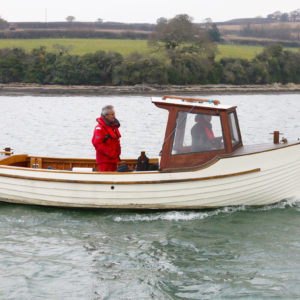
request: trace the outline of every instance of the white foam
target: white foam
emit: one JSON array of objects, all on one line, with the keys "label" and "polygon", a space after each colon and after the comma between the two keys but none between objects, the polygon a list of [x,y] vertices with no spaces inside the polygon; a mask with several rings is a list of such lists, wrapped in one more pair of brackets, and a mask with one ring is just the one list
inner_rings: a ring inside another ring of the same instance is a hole
[{"label": "white foam", "polygon": [[138,214],[129,216],[119,216],[114,218],[114,222],[148,222],[164,220],[167,221],[185,221],[200,220],[219,215],[225,213],[233,213],[237,211],[241,211],[247,209],[243,206],[236,207],[226,207],[206,212],[187,212],[173,211],[147,215],[142,214]]},{"label": "white foam", "polygon": [[290,198],[292,199],[287,199],[275,204],[264,206],[260,208],[257,208],[257,210],[261,210],[266,211],[276,209],[282,209],[296,207],[296,208],[300,208],[300,199],[298,198]]},{"label": "white foam", "polygon": [[284,209],[290,207],[295,207],[300,209],[300,198],[294,198],[292,199],[285,200],[278,203],[257,208],[253,208],[245,206],[225,207],[205,212],[201,211],[197,212],[193,211],[192,212],[182,211],[174,211],[155,213],[148,214],[144,214],[138,213],[134,215],[120,216],[114,217],[114,222],[141,222],[166,221],[185,221],[202,220],[211,217],[217,216],[221,214],[231,214],[236,212],[245,211],[262,211],[260,210],[266,211],[276,209]]}]

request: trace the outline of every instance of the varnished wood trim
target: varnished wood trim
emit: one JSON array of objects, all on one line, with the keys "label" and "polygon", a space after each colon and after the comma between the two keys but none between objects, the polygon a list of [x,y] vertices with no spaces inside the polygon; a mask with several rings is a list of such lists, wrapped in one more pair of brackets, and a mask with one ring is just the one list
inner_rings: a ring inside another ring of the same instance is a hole
[{"label": "varnished wood trim", "polygon": [[[101,174],[108,175],[118,175],[135,174],[133,175],[145,174],[160,173],[160,171],[149,171],[139,172],[141,171],[135,172],[89,172],[77,172],[73,171],[57,170],[33,168],[18,167],[6,165],[0,165],[0,169],[2,168],[20,170],[26,171],[41,172],[46,172],[64,174],[74,174],[97,175]],[[1,177],[1,173],[0,175]]]},{"label": "varnished wood trim", "polygon": [[11,155],[15,152],[8,151],[4,151],[0,150],[0,154]]},{"label": "varnished wood trim", "polygon": [[196,178],[182,179],[167,180],[147,181],[115,181],[117,182],[111,181],[95,181],[73,180],[60,179],[42,178],[37,178],[25,176],[9,174],[0,174],[0,177],[6,177],[27,180],[35,181],[58,182],[69,183],[92,184],[98,184],[117,185],[124,184],[128,185],[141,184],[155,184],[176,183],[187,182],[200,181],[225,178],[239,176],[258,172],[262,170],[259,168],[255,169],[242,172],[213,176]]},{"label": "varnished wood trim", "polygon": [[169,173],[184,172],[188,172],[199,171],[207,168],[213,165],[218,162],[221,158],[221,157],[217,155],[210,160],[206,162],[205,163],[198,166],[190,167],[172,168],[164,169],[160,172],[165,173]]},{"label": "varnished wood trim", "polygon": [[1,160],[0,161],[0,166],[2,165],[4,166],[16,163],[25,162],[26,162],[26,161],[28,157],[28,155],[24,154],[20,155],[18,155],[8,156]]},{"label": "varnished wood trim", "polygon": [[38,156],[30,156],[27,158],[36,158],[38,157],[44,160],[48,161],[74,161],[91,162],[96,162],[96,159],[90,158],[77,158],[61,157],[60,158],[54,157]]}]

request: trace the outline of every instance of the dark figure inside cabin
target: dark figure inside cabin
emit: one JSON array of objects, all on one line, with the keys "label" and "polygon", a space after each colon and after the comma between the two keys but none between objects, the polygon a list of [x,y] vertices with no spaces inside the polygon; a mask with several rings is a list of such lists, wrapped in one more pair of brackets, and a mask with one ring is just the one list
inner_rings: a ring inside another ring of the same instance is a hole
[{"label": "dark figure inside cabin", "polygon": [[191,128],[192,144],[191,151],[194,152],[203,152],[207,151],[216,150],[217,148],[216,142],[217,142],[215,138],[211,123],[212,116],[210,115],[196,114],[195,119],[196,124]]},{"label": "dark figure inside cabin", "polygon": [[97,119],[98,124],[95,128],[93,137],[92,142],[96,150],[96,160],[98,167],[98,171],[103,172],[114,172],[117,168],[117,164],[120,159],[121,150],[120,143],[120,138],[121,136],[119,130],[120,125],[119,121],[115,117],[114,106],[108,105],[102,108],[101,117]]}]

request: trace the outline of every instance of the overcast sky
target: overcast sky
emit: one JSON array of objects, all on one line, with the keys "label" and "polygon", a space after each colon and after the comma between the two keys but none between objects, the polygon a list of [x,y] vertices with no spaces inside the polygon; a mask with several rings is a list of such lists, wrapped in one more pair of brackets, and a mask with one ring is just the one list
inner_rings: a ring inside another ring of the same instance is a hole
[{"label": "overcast sky", "polygon": [[288,12],[300,8],[300,0],[252,0],[248,1],[244,0],[105,0],[86,0],[82,1],[70,0],[9,0],[7,1],[1,0],[0,16],[10,22],[23,21],[45,21],[47,12],[47,21],[65,21],[65,18],[69,15],[75,16],[76,20],[81,21],[94,21],[100,17],[105,21],[110,21],[146,23],[155,23],[159,17],[171,18],[177,14],[186,13],[193,17],[195,22],[201,22],[206,18],[210,17],[215,21],[224,21],[236,18],[263,16],[278,10],[284,12]]}]

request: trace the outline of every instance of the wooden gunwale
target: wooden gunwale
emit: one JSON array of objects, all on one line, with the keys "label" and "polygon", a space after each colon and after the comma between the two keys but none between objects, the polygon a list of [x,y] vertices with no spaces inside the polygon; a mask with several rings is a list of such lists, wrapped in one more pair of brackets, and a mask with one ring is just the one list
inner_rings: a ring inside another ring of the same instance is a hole
[{"label": "wooden gunwale", "polygon": [[94,184],[109,184],[113,185],[120,184],[124,185],[124,184],[128,185],[133,184],[153,184],[172,183],[189,182],[196,181],[200,181],[225,178],[237,176],[259,172],[262,170],[259,168],[241,172],[222,175],[213,176],[196,178],[183,179],[165,180],[159,180],[155,181],[151,180],[147,181],[93,181],[77,180],[57,179],[47,178],[33,177],[17,175],[9,174],[0,174],[0,177],[7,177],[12,178],[29,180],[36,181],[58,182],[71,183]]}]

